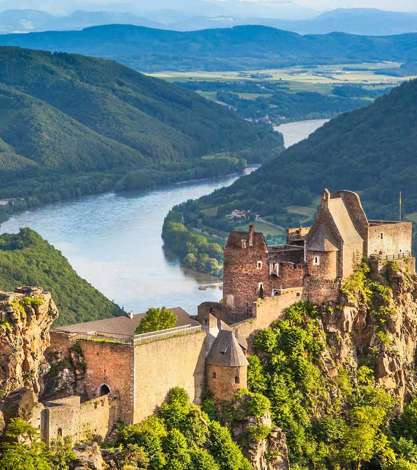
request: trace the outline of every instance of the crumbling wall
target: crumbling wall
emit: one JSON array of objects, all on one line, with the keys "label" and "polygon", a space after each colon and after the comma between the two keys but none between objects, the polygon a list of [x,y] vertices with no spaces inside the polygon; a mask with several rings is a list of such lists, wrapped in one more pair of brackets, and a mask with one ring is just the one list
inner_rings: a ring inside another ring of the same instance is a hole
[{"label": "crumbling wall", "polygon": [[397,223],[371,223],[371,224],[368,230],[368,257],[372,255],[381,255],[390,257],[398,255],[406,256],[411,254],[412,244],[412,222],[399,222]]},{"label": "crumbling wall", "polygon": [[117,421],[117,410],[119,403],[116,397],[106,395],[81,403],[79,396],[72,396],[47,402],[42,413],[41,424],[41,435],[43,440],[48,443],[61,438],[70,437],[72,441],[77,442],[97,436],[102,438],[106,437],[114,427]]}]

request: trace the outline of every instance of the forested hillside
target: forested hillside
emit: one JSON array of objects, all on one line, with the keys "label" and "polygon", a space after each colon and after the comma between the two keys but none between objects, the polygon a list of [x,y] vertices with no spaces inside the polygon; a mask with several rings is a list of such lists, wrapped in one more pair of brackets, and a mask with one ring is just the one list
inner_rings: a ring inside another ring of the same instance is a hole
[{"label": "forested hillside", "polygon": [[233,28],[214,29],[186,32],[171,31],[128,25],[107,25],[87,28],[81,31],[67,31],[6,35],[0,36],[0,45],[10,45],[44,50],[72,52],[115,59],[140,71],[181,70],[240,70],[274,68],[282,66],[307,64],[358,63],[386,60],[404,62],[415,59],[417,50],[417,34],[406,34],[394,36],[359,36],[342,33],[334,33],[323,35],[302,35],[265,26],[237,26]]},{"label": "forested hillside", "polygon": [[370,106],[337,117],[318,130],[306,140],[290,148],[252,174],[241,178],[231,186],[216,192],[197,201],[192,201],[174,209],[166,220],[164,233],[166,244],[183,257],[185,246],[182,241],[190,238],[190,229],[198,228],[199,233],[210,233],[223,237],[240,222],[234,221],[230,216],[235,209],[251,211],[246,224],[258,215],[284,229],[289,226],[310,224],[315,212],[317,198],[325,187],[335,190],[348,189],[359,192],[368,215],[372,218],[399,219],[399,193],[402,192],[405,216],[410,220],[417,222],[417,121],[417,81],[410,81],[395,89],[388,95],[379,98]]},{"label": "forested hillside", "polygon": [[86,281],[78,276],[64,256],[35,232],[29,229],[23,229],[17,234],[6,234],[0,235],[0,290],[10,291],[20,286],[34,286],[43,288],[50,291],[60,311],[58,324],[66,324],[109,317],[123,314],[122,310],[93,287]]},{"label": "forested hillside", "polygon": [[[244,160],[262,161],[282,149],[282,138],[269,127],[260,127],[246,122],[224,107],[204,99],[196,94],[159,80],[147,77],[114,62],[67,54],[53,54],[13,48],[0,48],[0,197],[14,197],[53,194],[57,197],[110,189],[118,183],[123,188],[123,179],[132,170],[141,187],[143,175],[136,172],[145,171],[147,185],[158,179],[165,180],[205,176],[241,167]],[[130,177],[130,187],[135,186]]]}]

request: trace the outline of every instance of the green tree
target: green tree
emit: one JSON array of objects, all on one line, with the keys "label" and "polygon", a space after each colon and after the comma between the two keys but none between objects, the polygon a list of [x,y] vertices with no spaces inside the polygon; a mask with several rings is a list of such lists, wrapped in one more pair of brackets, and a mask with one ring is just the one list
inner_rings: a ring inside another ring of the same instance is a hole
[{"label": "green tree", "polygon": [[147,311],[145,316],[138,326],[136,330],[136,334],[140,334],[145,333],[158,331],[175,327],[176,323],[176,315],[170,310],[164,307],[160,308],[151,308]]},{"label": "green tree", "polygon": [[[41,442],[37,431],[29,424],[19,418],[11,420],[8,425],[2,441],[0,445],[0,468],[3,470],[53,470],[48,450],[45,444]],[[56,468],[64,468],[62,467],[53,467]]]},{"label": "green tree", "polygon": [[218,422],[214,421],[210,423],[209,428],[210,433],[209,438],[208,449],[213,456],[220,467],[221,470],[249,470],[252,468],[248,461],[242,454],[238,446],[234,443],[228,430],[220,425]]}]

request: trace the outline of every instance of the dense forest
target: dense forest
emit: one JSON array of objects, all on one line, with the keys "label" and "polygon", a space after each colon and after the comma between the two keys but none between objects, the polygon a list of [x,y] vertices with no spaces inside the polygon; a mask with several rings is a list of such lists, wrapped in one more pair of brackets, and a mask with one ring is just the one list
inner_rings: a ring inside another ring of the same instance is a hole
[{"label": "dense forest", "polygon": [[64,256],[35,232],[29,229],[23,229],[17,234],[6,234],[0,235],[0,290],[10,291],[20,286],[35,286],[43,288],[51,292],[60,311],[59,324],[66,324],[110,317],[123,314],[122,309],[109,300],[86,281],[78,276]]},{"label": "dense forest", "polygon": [[67,54],[55,54],[5,47],[0,50],[0,198],[25,198],[28,204],[111,189],[116,187],[134,189],[175,180],[222,174],[240,169],[249,161],[261,161],[270,158],[282,149],[282,137],[267,126],[259,126],[246,122],[225,107],[204,99],[196,94],[160,80],[147,77],[114,62]]},{"label": "dense forest", "polygon": [[342,33],[333,33],[322,35],[305,35],[263,26],[237,26],[232,28],[212,29],[188,32],[171,31],[128,25],[107,25],[87,28],[81,31],[62,31],[4,35],[0,37],[0,45],[18,46],[28,48],[70,52],[115,59],[138,70],[145,71],[172,70],[242,70],[275,68],[284,66],[306,64],[360,63],[386,60],[404,62],[415,59],[417,50],[416,33],[393,36],[359,36]]}]

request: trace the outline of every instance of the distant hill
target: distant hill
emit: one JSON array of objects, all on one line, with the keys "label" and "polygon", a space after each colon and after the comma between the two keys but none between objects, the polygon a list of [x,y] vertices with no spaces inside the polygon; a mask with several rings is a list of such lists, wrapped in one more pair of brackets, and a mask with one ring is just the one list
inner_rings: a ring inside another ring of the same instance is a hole
[{"label": "distant hill", "polygon": [[54,51],[64,51],[116,59],[138,70],[148,71],[173,70],[235,70],[269,68],[289,65],[343,63],[390,60],[404,62],[414,60],[417,55],[417,34],[411,34],[383,37],[350,35],[343,33],[335,33],[324,35],[303,35],[264,26],[240,26],[232,28],[205,30],[190,32],[179,32],[125,25],[110,25],[87,28],[81,31],[68,31],[35,33],[0,36],[0,45],[9,45]]},{"label": "distant hill", "polygon": [[340,32],[363,35],[380,35],[403,34],[417,31],[417,13],[400,12],[371,9],[355,8],[357,9],[342,9],[332,10],[308,19],[298,20],[289,20],[270,17],[243,17],[231,16],[193,17],[168,25],[170,29],[187,31],[192,30],[231,27],[241,25],[259,25],[268,26],[304,34],[324,34],[334,32]]},{"label": "distant hill", "polygon": [[[164,183],[175,177],[186,178],[201,175],[211,176],[210,170],[229,170],[227,155],[231,152],[236,162],[240,158],[262,160],[282,149],[282,138],[269,127],[256,126],[243,120],[223,106],[208,101],[194,93],[159,80],[146,77],[117,63],[75,55],[50,53],[3,47],[0,51],[0,197],[33,196],[35,192],[42,197],[49,192],[57,192],[59,197],[108,189],[130,172],[141,170],[162,174]],[[262,154],[259,147],[267,150]]]},{"label": "distant hill", "polygon": [[81,29],[90,26],[108,24],[131,24],[152,27],[160,27],[160,24],[147,18],[139,17],[130,13],[123,13],[107,11],[75,11],[69,15],[63,16],[55,16],[43,11],[24,9],[18,9],[14,10],[7,10],[0,12],[0,33],[24,33],[36,31]]},{"label": "distant hill", "polygon": [[199,221],[199,227],[230,228],[230,220],[225,216],[235,209],[247,209],[285,228],[290,225],[307,224],[311,222],[316,204],[314,200],[326,186],[331,189],[350,189],[359,192],[368,214],[373,218],[397,219],[399,212],[398,206],[399,192],[403,192],[405,214],[417,223],[417,81],[410,81],[393,90],[390,94],[382,97],[369,106],[337,117],[318,130],[306,140],[288,149],[278,157],[264,165],[252,175],[241,178],[229,188],[223,189],[184,208],[186,225],[193,226]]},{"label": "distant hill", "polygon": [[29,229],[23,229],[17,234],[6,234],[0,235],[0,290],[13,290],[17,287],[24,285],[41,287],[51,292],[60,312],[57,324],[66,324],[109,317],[123,314],[122,310],[83,279],[79,277],[62,254],[43,239],[35,232]]}]

